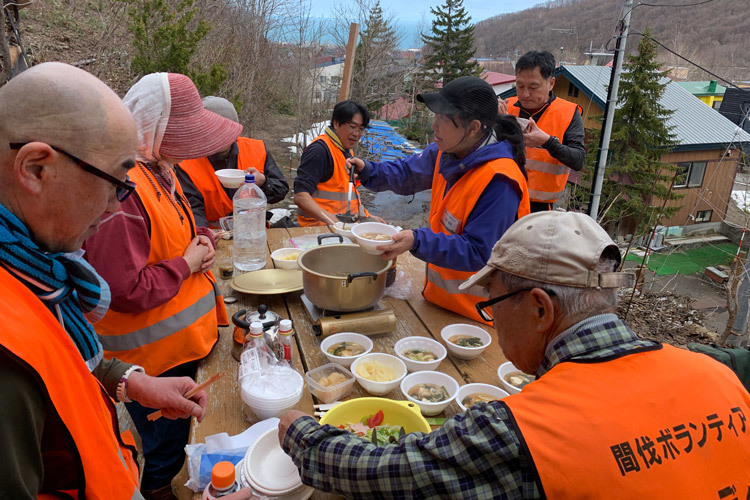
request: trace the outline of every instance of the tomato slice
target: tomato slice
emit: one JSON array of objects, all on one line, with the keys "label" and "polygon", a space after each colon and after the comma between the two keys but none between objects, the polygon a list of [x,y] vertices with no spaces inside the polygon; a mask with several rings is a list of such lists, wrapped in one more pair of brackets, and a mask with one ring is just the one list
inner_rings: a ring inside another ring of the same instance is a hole
[{"label": "tomato slice", "polygon": [[367,420],[367,424],[370,428],[378,426],[383,422],[384,416],[382,410],[380,410],[372,416]]}]

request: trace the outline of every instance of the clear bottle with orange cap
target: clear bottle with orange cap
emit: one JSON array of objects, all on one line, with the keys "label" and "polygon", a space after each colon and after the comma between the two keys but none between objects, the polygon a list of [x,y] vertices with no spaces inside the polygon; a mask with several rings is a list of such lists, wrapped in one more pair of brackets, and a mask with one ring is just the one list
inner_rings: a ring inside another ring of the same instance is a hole
[{"label": "clear bottle with orange cap", "polygon": [[240,487],[235,479],[235,467],[231,462],[223,461],[215,464],[212,469],[211,477],[211,481],[205,488],[202,496],[202,500],[213,500],[230,494],[239,491]]}]

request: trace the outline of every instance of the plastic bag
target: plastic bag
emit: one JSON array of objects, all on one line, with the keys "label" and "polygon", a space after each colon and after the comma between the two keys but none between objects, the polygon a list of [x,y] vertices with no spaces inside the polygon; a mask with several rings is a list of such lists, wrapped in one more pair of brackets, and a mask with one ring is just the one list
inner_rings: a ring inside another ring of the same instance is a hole
[{"label": "plastic bag", "polygon": [[411,296],[412,289],[410,280],[405,278],[405,272],[402,270],[398,270],[396,277],[392,285],[385,288],[384,294],[397,299],[406,300]]},{"label": "plastic bag", "polygon": [[185,486],[196,492],[202,492],[211,480],[211,472],[214,465],[221,461],[228,461],[235,465],[245,457],[248,447],[246,447],[230,450],[223,450],[212,453],[206,453],[206,445],[202,443],[184,446],[187,458],[189,478]]}]

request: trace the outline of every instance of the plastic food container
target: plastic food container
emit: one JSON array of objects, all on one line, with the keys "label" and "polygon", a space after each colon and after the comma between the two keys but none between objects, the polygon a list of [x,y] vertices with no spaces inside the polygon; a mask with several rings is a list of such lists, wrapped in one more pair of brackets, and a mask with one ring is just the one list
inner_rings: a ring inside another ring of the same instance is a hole
[{"label": "plastic food container", "polygon": [[[345,397],[351,393],[355,381],[354,377],[349,370],[336,363],[330,363],[309,371],[305,375],[305,379],[312,394],[322,403],[331,403]],[[323,386],[319,382],[323,377],[328,377],[334,373],[339,373],[344,376],[346,380],[338,384],[330,386]]]},{"label": "plastic food container", "polygon": [[320,421],[321,425],[328,424],[335,426],[359,421],[363,418],[382,410],[384,414],[383,424],[400,426],[404,427],[406,433],[415,432],[422,432],[429,433],[431,429],[430,425],[421,414],[419,409],[414,403],[407,401],[400,401],[383,398],[369,397],[351,399],[341,403],[325,413]]}]

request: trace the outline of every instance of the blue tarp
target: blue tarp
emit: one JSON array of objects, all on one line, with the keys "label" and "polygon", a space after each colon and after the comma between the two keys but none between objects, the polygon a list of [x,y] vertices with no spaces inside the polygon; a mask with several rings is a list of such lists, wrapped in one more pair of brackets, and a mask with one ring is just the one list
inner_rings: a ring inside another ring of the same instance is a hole
[{"label": "blue tarp", "polygon": [[362,145],[367,149],[368,153],[369,159],[377,161],[391,160],[406,157],[421,152],[421,149],[417,148],[411,143],[403,137],[390,125],[386,121],[374,120],[370,122],[366,135],[362,140]]}]

